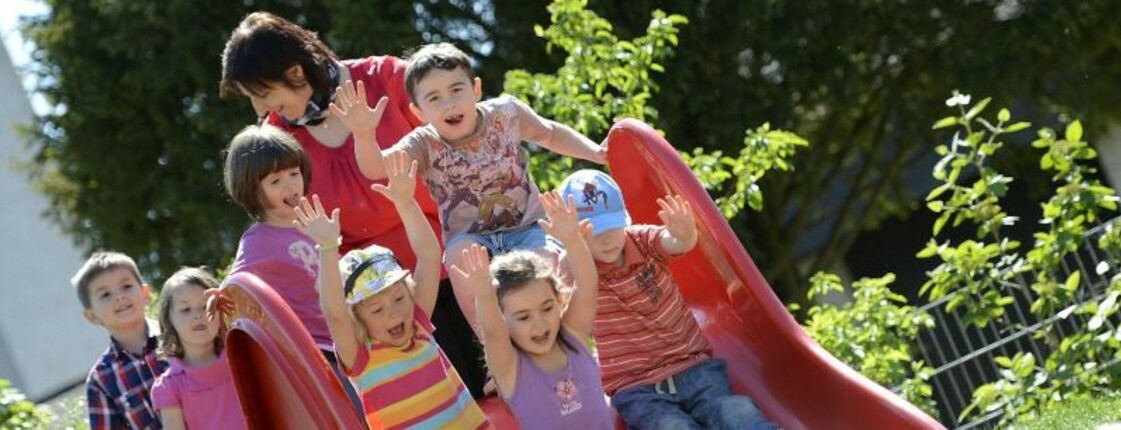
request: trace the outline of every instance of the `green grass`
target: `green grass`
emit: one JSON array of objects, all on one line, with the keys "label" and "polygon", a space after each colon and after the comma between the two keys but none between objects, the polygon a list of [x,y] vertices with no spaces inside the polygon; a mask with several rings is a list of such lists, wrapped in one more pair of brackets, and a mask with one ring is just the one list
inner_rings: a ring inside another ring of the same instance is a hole
[{"label": "green grass", "polygon": [[1108,423],[1121,422],[1121,398],[1113,397],[1111,398],[1092,398],[1072,400],[1063,403],[1044,411],[1036,416],[1017,421],[1010,427],[1020,430],[1047,430],[1066,429],[1075,430],[1084,429],[1091,430]]}]

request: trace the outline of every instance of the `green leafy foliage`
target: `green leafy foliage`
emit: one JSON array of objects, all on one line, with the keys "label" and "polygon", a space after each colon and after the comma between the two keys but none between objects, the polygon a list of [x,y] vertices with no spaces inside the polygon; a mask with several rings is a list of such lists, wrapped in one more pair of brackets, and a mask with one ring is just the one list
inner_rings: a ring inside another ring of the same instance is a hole
[{"label": "green leafy foliage", "polygon": [[[933,416],[938,415],[932,395],[932,388],[928,380],[933,370],[922,361],[913,359],[918,332],[934,325],[932,317],[917,308],[907,305],[906,299],[889,288],[896,278],[892,273],[879,278],[867,278],[854,282],[851,289],[852,298],[839,305],[824,301],[814,305],[807,310],[808,319],[804,324],[807,333],[824,348],[836,357],[869,378],[887,387],[901,387],[901,396]],[[808,298],[812,301],[833,293],[843,293],[845,289],[837,275],[820,272],[811,277]]]},{"label": "green leafy foliage", "polygon": [[0,379],[0,428],[18,430],[32,430],[45,429],[52,420],[52,416],[46,408],[26,400],[25,396],[18,390],[12,387],[8,380]]},{"label": "green leafy foliage", "polygon": [[971,97],[955,92],[946,105],[959,111],[959,115],[946,117],[936,122],[933,128],[958,127],[949,146],[941,144],[934,149],[941,158],[934,166],[932,176],[941,183],[926,196],[926,207],[938,215],[931,231],[936,238],[949,223],[956,227],[967,221],[976,228],[976,240],[966,240],[956,244],[932,238],[916,256],[920,258],[938,258],[942,262],[928,273],[928,279],[919,291],[933,301],[947,295],[955,294],[946,304],[947,311],[963,308],[965,323],[985,326],[991,320],[1003,315],[1005,306],[1014,302],[1006,293],[1003,286],[1032,268],[1016,251],[1021,243],[1005,238],[1000,232],[1001,227],[1013,224],[1018,218],[1005,213],[1000,203],[1013,179],[992,168],[993,157],[1005,145],[1000,136],[1024,129],[1019,124],[1009,124],[1010,114],[1007,109],[1000,109],[994,122],[979,116],[992,101],[988,97],[970,106]]},{"label": "green leafy foliage", "polygon": [[[1103,293],[1087,295],[1082,283],[1092,275],[1083,270],[1094,270],[1104,274],[1116,261],[1121,240],[1113,225],[1108,225],[1097,244],[1103,251],[1103,268],[1066,267],[1064,258],[1079,249],[1089,226],[1100,222],[1104,211],[1117,211],[1117,194],[1098,180],[1090,163],[1097,155],[1084,139],[1080,121],[1069,122],[1061,139],[1049,128],[1041,128],[1031,146],[1044,150],[1037,165],[1044,174],[1049,173],[1054,193],[1041,207],[1041,228],[1034,235],[1032,246],[1022,255],[1018,249],[1019,244],[1004,237],[1000,229],[1016,221],[999,206],[1012,179],[992,168],[993,159],[1004,145],[1000,136],[1030,128],[1026,122],[1014,122],[1008,109],[998,110],[995,120],[988,120],[982,115],[992,100],[985,99],[971,105],[969,96],[955,93],[946,103],[960,113],[935,122],[934,129],[957,127],[950,146],[942,145],[935,149],[942,158],[935,166],[933,176],[942,183],[927,195],[927,208],[938,215],[932,231],[936,237],[946,225],[976,228],[976,239],[955,244],[933,240],[917,255],[921,258],[938,258],[942,262],[930,272],[922,290],[931,300],[951,295],[945,310],[964,312],[966,322],[982,326],[1000,319],[1013,300],[1009,295],[1012,289],[1029,287],[1035,299],[1029,309],[1039,323],[1030,329],[1047,344],[1043,357],[1027,351],[994,359],[1001,368],[999,380],[976,387],[972,402],[957,419],[999,410],[1004,424],[1060,401],[1087,397],[1097,392],[1117,393],[1121,386],[1121,370],[1114,363],[1121,354],[1121,333],[1105,322],[1118,313],[1121,281],[1115,278]],[[1069,335],[1054,329],[1061,322],[1076,328]],[[1001,324],[1002,330],[1021,329]]]},{"label": "green leafy foliage", "polygon": [[1041,129],[1038,134],[1039,138],[1032,143],[1033,147],[1048,150],[1040,157],[1040,168],[1045,172],[1053,172],[1052,182],[1056,188],[1055,193],[1042,207],[1043,216],[1042,223],[1048,226],[1047,231],[1035,233],[1035,245],[1027,254],[1027,260],[1037,269],[1032,288],[1039,297],[1032,305],[1032,310],[1045,314],[1050,314],[1071,301],[1080,284],[1079,272],[1074,272],[1066,279],[1055,279],[1054,274],[1059,268],[1064,256],[1078,249],[1087,226],[1098,223],[1100,210],[1116,211],[1118,199],[1113,189],[1103,185],[1098,179],[1090,179],[1095,170],[1085,162],[1096,158],[1096,153],[1087,142],[1082,141],[1082,127],[1080,121],[1073,121],[1067,126],[1064,139],[1058,139],[1051,129]]},{"label": "green leafy foliage", "polygon": [[[534,26],[535,34],[547,41],[546,48],[549,52],[558,49],[566,54],[564,64],[553,73],[534,73],[521,69],[507,71],[504,87],[505,91],[523,99],[540,115],[568,125],[586,136],[603,137],[614,122],[623,117],[649,121],[657,117],[657,111],[647,103],[658,87],[653,80],[653,74],[665,71],[661,61],[671,57],[677,44],[678,27],[688,22],[681,15],[669,15],[657,9],[653,12],[645,35],[629,40],[621,40],[614,34],[612,24],[586,8],[587,0],[557,0],[548,6],[551,23],[548,27]],[[544,151],[533,153],[531,164],[537,182],[542,189],[553,189],[573,168],[573,159]]]},{"label": "green leafy foliage", "polygon": [[[691,154],[683,152],[682,156],[706,188],[717,193],[716,203],[726,218],[731,219],[738,215],[747,206],[756,211],[763,210],[763,195],[758,183],[768,171],[790,171],[794,169],[790,161],[800,148],[809,146],[808,141],[793,133],[782,130],[771,130],[769,123],[756,128],[747,130],[743,147],[736,158],[724,156],[722,151],[717,150],[707,154],[702,148],[695,148]],[[735,178],[729,186],[725,181]]]}]

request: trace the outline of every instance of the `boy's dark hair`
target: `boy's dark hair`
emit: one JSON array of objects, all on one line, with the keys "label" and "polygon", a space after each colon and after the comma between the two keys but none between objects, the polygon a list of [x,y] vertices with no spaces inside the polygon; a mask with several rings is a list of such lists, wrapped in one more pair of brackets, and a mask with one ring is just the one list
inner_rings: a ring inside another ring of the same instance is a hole
[{"label": "boy's dark hair", "polygon": [[244,128],[231,140],[227,149],[224,167],[224,184],[227,192],[234,201],[245,209],[254,220],[261,221],[268,204],[260,188],[260,181],[266,176],[276,171],[295,167],[299,167],[303,176],[305,194],[311,181],[310,159],[291,135],[271,125],[251,125]]},{"label": "boy's dark hair", "polygon": [[470,58],[463,52],[450,43],[443,42],[439,43],[429,44],[423,46],[410,56],[405,73],[405,81],[406,89],[413,103],[417,104],[417,98],[414,92],[417,84],[430,72],[434,69],[449,70],[462,69],[473,82],[476,76],[471,67]]},{"label": "boy's dark hair", "polygon": [[79,300],[84,309],[91,309],[90,285],[95,278],[109,271],[121,268],[128,269],[135,277],[138,284],[143,284],[138,268],[134,260],[125,254],[108,251],[99,251],[90,255],[70,281],[76,292]]},{"label": "boy's dark hair", "polygon": [[[310,85],[317,95],[331,92],[327,68],[329,64],[338,60],[338,56],[312,32],[280,17],[267,12],[255,12],[246,16],[232,32],[222,54],[222,75],[220,83],[220,94],[224,97],[230,94],[243,94],[243,89],[256,93],[263,91],[273,82],[284,82],[290,89]],[[284,73],[295,64],[303,69],[305,81],[293,81]]]},{"label": "boy's dark hair", "polygon": [[[183,348],[177,331],[170,320],[172,301],[176,292],[188,286],[196,286],[206,289],[219,288],[219,283],[204,267],[183,267],[166,280],[161,289],[158,307],[158,317],[161,328],[161,332],[159,336],[159,353],[165,357],[183,358],[185,352]],[[219,332],[214,341],[215,353],[221,353],[224,343],[224,328],[220,328]]]}]

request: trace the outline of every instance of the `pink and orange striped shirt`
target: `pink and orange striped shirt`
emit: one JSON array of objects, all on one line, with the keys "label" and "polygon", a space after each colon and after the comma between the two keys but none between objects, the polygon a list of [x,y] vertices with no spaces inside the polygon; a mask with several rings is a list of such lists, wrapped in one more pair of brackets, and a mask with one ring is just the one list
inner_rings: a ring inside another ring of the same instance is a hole
[{"label": "pink and orange striped shirt", "polygon": [[665,227],[645,225],[625,227],[626,241],[624,247],[621,266],[596,262],[599,275],[598,309],[594,331],[601,367],[603,387],[607,394],[614,395],[617,391],[639,385],[652,384],[685,370],[711,356],[711,348],[690,311],[670,274],[668,261],[672,256],[661,246],[660,235]]},{"label": "pink and orange striped shirt", "polygon": [[361,395],[367,422],[371,429],[437,429],[442,428],[475,429],[491,427],[452,366],[432,337],[434,327],[423,310],[414,308],[414,335],[410,342],[401,348],[367,340],[364,348],[360,348],[353,369],[345,369]]}]

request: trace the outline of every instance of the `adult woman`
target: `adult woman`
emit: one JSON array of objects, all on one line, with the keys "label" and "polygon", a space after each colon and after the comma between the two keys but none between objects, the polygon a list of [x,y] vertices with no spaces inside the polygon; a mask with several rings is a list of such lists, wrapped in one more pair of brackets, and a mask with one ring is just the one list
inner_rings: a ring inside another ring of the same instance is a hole
[{"label": "adult woman", "polygon": [[[383,95],[389,99],[376,130],[377,142],[387,148],[421,123],[408,108],[410,100],[406,92],[403,79],[406,62],[393,56],[377,56],[343,61],[312,32],[268,12],[255,12],[245,17],[232,32],[223,52],[221,94],[246,96],[262,121],[279,127],[294,136],[311,159],[312,180],[307,194],[316,194],[327,209],[342,208],[340,223],[342,234],[341,253],[375,244],[390,248],[405,267],[414,267],[416,257],[409,245],[401,221],[392,204],[369,187],[373,183],[363,175],[356,161],[353,138],[345,125],[328,107],[340,82],[351,80],[364,82],[369,105],[374,106]],[[479,395],[485,375],[479,363],[481,355],[473,334],[458,308],[445,275],[433,317],[437,340],[474,394]],[[435,232],[440,232],[437,208],[424,185],[419,183],[415,196]]]}]

